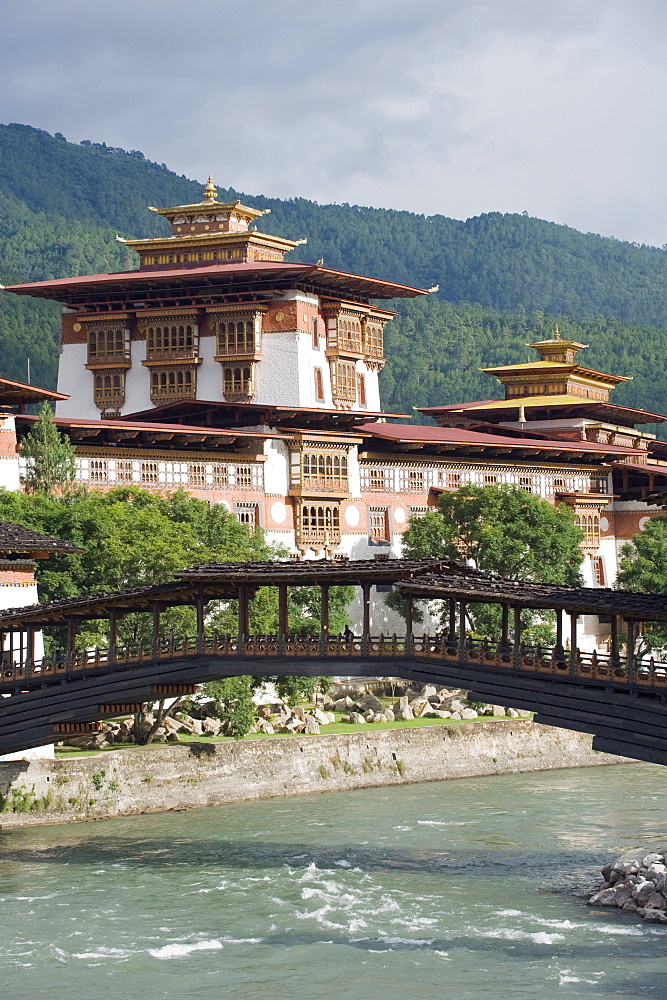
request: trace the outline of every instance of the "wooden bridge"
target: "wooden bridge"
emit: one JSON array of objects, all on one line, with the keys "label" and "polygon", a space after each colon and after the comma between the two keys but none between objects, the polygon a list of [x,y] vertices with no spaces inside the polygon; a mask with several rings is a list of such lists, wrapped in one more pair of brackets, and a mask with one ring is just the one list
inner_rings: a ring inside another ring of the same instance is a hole
[{"label": "wooden bridge", "polygon": [[[634,655],[638,628],[641,621],[667,621],[667,599],[657,595],[513,582],[485,576],[451,560],[348,562],[289,562],[205,565],[181,572],[171,583],[110,594],[89,596],[0,612],[0,696],[0,755],[90,730],[100,719],[130,713],[159,698],[193,692],[198,683],[235,675],[380,675],[469,689],[472,699],[536,711],[538,722],[594,734],[594,748],[658,763],[667,763],[667,664]],[[329,588],[351,584],[360,588],[363,608],[360,635],[329,635]],[[406,635],[374,635],[371,629],[373,590],[397,587],[407,600]],[[321,618],[309,637],[288,633],[288,587],[320,587]],[[259,586],[278,588],[279,627],[277,636],[248,635],[250,603]],[[556,645],[548,649],[522,644],[521,611],[528,608],[556,611]],[[473,603],[499,604],[503,611],[499,641],[476,640],[465,633],[466,612]],[[604,616],[610,621],[611,641],[607,656],[578,650],[578,618],[582,615]],[[413,603],[426,600],[446,601],[448,624],[443,635],[414,635]],[[238,632],[234,636],[209,634],[206,623],[211,601],[238,602]],[[128,645],[118,640],[118,624],[123,615],[137,612],[152,615],[151,641]],[[196,608],[197,629],[193,635],[179,639],[162,627],[162,612],[177,605]],[[109,640],[105,648],[78,650],[76,636],[82,623],[99,619],[109,621]],[[56,628],[68,636],[64,654],[37,660],[34,655],[35,631]],[[563,613],[569,615],[568,635],[563,634]]]}]

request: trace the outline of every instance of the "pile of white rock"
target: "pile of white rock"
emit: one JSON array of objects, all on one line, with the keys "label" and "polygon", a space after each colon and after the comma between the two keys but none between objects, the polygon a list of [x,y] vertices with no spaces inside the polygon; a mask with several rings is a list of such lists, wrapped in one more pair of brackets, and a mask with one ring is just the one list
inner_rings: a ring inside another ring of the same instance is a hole
[{"label": "pile of white rock", "polygon": [[664,854],[652,852],[648,853],[641,849],[634,849],[625,852],[611,864],[602,868],[603,882],[598,891],[591,896],[588,901],[590,905],[616,907],[625,912],[633,913],[646,921],[656,923],[667,923],[667,868]]},{"label": "pile of white rock", "polygon": [[260,732],[271,736],[273,733],[319,735],[321,725],[328,725],[336,721],[334,713],[330,711],[325,711],[317,707],[310,709],[305,709],[300,706],[290,707],[283,703],[279,702],[271,706],[260,706],[257,711],[258,716],[250,732]]},{"label": "pile of white rock", "polygon": [[469,720],[484,716],[519,718],[529,718],[531,713],[494,705],[486,705],[481,708],[473,708],[466,698],[466,692],[459,689],[437,688],[432,685],[425,685],[418,691],[410,690],[400,697],[391,708],[384,707],[380,701],[371,694],[365,694],[355,700],[348,696],[340,699],[332,705],[335,711],[347,713],[341,721],[357,724],[361,723],[404,721],[420,718],[463,720]]}]

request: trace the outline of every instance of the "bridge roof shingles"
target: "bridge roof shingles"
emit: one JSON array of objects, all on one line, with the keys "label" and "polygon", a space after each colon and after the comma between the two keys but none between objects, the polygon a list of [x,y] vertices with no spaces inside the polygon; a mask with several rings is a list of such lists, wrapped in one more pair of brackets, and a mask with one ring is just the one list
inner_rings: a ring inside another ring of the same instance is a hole
[{"label": "bridge roof shingles", "polygon": [[549,584],[507,580],[502,578],[480,577],[473,578],[457,575],[438,576],[427,574],[416,580],[401,582],[398,587],[403,594],[424,599],[459,599],[474,603],[494,603],[514,605],[528,608],[572,611],[578,614],[605,615],[618,615],[642,621],[667,620],[667,595],[642,593],[602,588],[578,588]]}]

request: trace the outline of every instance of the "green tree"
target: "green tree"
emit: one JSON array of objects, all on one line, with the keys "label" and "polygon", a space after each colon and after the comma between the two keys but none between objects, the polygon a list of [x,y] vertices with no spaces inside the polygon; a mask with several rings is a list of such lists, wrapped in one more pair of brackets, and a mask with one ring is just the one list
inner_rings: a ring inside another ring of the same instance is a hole
[{"label": "green tree", "polygon": [[[642,531],[633,536],[631,543],[627,543],[621,548],[619,569],[616,584],[618,589],[631,590],[649,593],[667,594],[667,518],[662,516],[651,519]],[[643,624],[640,644],[637,649],[638,654],[667,647],[667,623],[649,622]]]},{"label": "green tree", "polygon": [[51,407],[45,402],[40,409],[38,419],[21,443],[20,451],[26,462],[26,469],[23,481],[26,492],[52,495],[65,492],[73,483],[76,470],[76,452],[68,438],[61,435],[54,422]]},{"label": "green tree", "polygon": [[[437,510],[413,520],[404,536],[404,555],[408,558],[447,556],[464,560],[479,570],[508,578],[575,586],[581,583],[579,568],[583,557],[580,545],[584,535],[576,525],[572,510],[564,504],[555,506],[518,487],[501,485],[481,487],[466,486],[454,492],[441,494]],[[470,605],[470,621],[475,632],[492,637],[500,634],[500,608],[492,605]],[[522,620],[531,641],[550,642],[552,636],[551,615],[524,613]]]}]

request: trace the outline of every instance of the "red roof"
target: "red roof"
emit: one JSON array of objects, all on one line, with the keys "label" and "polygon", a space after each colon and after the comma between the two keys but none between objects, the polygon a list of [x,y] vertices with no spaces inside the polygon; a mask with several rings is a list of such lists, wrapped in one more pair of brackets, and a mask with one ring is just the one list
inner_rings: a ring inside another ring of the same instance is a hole
[{"label": "red roof", "polygon": [[583,397],[565,402],[550,402],[550,396],[544,395],[538,403],[534,401],[536,397],[530,397],[530,401],[527,405],[521,397],[511,400],[512,405],[505,408],[498,407],[500,400],[494,399],[429,407],[416,407],[417,411],[426,415],[435,416],[440,413],[446,414],[475,408],[483,415],[485,406],[492,406],[492,415],[498,418],[499,422],[509,422],[508,414],[514,407],[518,411],[523,405],[528,410],[544,409],[565,411],[571,408],[578,409],[585,407],[592,411],[611,416],[615,414],[627,414],[635,417],[635,423],[642,423],[662,422],[667,420],[667,416],[603,401]]},{"label": "red roof", "polygon": [[0,405],[19,405],[48,401],[67,400],[69,396],[43,388],[3,378],[0,378]]},{"label": "red roof", "polygon": [[225,277],[254,276],[278,277],[291,276],[295,279],[308,280],[328,287],[332,291],[348,288],[365,291],[369,297],[379,298],[412,297],[428,294],[426,290],[382,280],[335,270],[312,264],[304,264],[289,262],[274,262],[253,261],[245,263],[220,264],[198,267],[157,270],[146,269],[133,271],[97,274],[35,282],[5,287],[6,291],[22,294],[62,300],[64,293],[98,287],[107,287],[115,285],[162,284],[177,281],[181,283],[186,279],[216,279]]},{"label": "red roof", "polygon": [[455,447],[468,446],[479,446],[526,449],[583,452],[600,455],[605,454],[639,455],[645,453],[638,450],[609,445],[599,445],[593,442],[553,439],[514,438],[457,428],[378,423],[372,423],[356,426],[355,432],[397,442],[424,444],[441,444]]},{"label": "red roof", "polygon": [[[191,434],[200,438],[204,436],[215,436],[231,438],[243,437],[256,438],[261,437],[280,438],[286,435],[273,432],[260,432],[242,429],[224,428],[213,428],[180,424],[170,424],[152,423],[141,421],[129,421],[122,419],[113,420],[60,417],[54,417],[54,423],[63,428],[87,428],[105,430],[112,429],[125,431],[134,429],[140,431],[153,431],[174,434]],[[33,422],[37,420],[38,416],[25,414],[20,419],[27,422]]]},{"label": "red roof", "polygon": [[647,464],[639,464],[618,462],[614,462],[612,466],[616,469],[625,469],[629,471],[640,472],[644,474],[655,475],[659,475],[667,477],[667,465],[660,466]]}]

